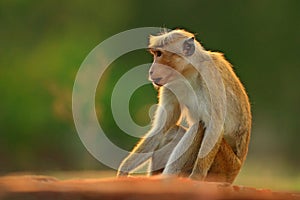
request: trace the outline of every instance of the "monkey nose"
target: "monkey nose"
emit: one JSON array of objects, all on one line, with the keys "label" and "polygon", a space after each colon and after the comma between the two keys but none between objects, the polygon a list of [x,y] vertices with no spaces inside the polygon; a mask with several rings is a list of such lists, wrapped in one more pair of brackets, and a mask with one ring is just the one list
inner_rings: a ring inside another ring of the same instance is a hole
[{"label": "monkey nose", "polygon": [[150,71],[149,74],[152,75],[153,73],[153,71]]}]

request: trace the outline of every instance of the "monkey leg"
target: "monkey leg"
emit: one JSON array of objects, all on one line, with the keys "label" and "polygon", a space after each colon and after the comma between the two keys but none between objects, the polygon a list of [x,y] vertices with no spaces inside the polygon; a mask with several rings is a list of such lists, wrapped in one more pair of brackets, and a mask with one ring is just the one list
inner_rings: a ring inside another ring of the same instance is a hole
[{"label": "monkey leg", "polygon": [[242,165],[240,160],[239,159],[233,151],[231,147],[226,141],[224,138],[223,138],[218,152],[209,170],[206,179],[205,177],[205,181],[224,182],[232,183],[238,174]]},{"label": "monkey leg", "polygon": [[173,150],[180,140],[184,135],[186,131],[186,129],[180,126],[176,126],[171,128],[165,133],[165,135],[163,139],[156,150],[154,151],[151,162],[151,169],[150,174],[152,175],[156,175],[162,173]]},{"label": "monkey leg", "polygon": [[[189,177],[196,180],[201,180],[201,181],[205,179],[210,168],[219,150],[222,140],[222,133],[221,136],[218,137],[216,142],[213,145],[208,139],[208,141],[203,138],[202,142],[201,140],[201,145],[197,152],[197,157],[193,167],[192,172]],[[207,148],[210,148],[209,152],[205,155],[203,155],[202,151],[207,151]],[[205,132],[205,134],[210,134],[209,132]]]},{"label": "monkey leg", "polygon": [[175,174],[179,176],[189,176],[193,169],[194,163],[197,157],[200,148],[204,133],[204,127],[202,123],[201,122],[192,126],[191,126],[178,143],[172,152],[164,170],[163,169],[163,174],[170,175]]}]

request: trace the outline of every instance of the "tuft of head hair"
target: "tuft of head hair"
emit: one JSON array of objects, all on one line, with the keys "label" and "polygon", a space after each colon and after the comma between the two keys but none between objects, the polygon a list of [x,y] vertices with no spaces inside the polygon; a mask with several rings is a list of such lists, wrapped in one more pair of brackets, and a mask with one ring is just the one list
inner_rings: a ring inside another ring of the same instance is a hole
[{"label": "tuft of head hair", "polygon": [[157,48],[162,47],[171,43],[175,41],[178,41],[178,39],[181,39],[194,37],[194,34],[193,34],[182,29],[178,29],[167,32],[165,31],[156,36],[150,35],[149,42],[149,48]]}]

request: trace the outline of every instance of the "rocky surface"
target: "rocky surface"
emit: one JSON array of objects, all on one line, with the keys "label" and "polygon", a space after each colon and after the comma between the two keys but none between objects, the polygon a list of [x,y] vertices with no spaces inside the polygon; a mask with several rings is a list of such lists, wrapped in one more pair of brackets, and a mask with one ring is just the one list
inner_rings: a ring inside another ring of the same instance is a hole
[{"label": "rocky surface", "polygon": [[300,199],[300,193],[279,192],[268,190],[261,190],[252,188],[221,183],[214,183],[193,181],[188,179],[178,178],[168,178],[154,177],[150,178],[144,177],[125,178],[89,179],[83,179],[61,180],[52,177],[42,176],[5,176],[0,178],[0,199],[28,200],[43,199],[48,200],[52,199],[89,200],[96,199],[123,200],[139,200],[137,199],[150,200],[154,199],[161,200],[177,200],[181,199],[186,200],[200,199],[211,200],[232,200],[236,199],[243,200],[257,199],[266,200],[280,199],[284,200],[293,199]]}]

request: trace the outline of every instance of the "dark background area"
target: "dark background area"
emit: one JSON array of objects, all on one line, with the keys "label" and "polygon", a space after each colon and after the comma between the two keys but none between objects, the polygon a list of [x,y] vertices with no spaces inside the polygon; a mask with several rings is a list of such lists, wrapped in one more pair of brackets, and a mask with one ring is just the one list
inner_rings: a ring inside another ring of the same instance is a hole
[{"label": "dark background area", "polygon": [[[300,130],[299,126],[300,106],[299,78],[300,68],[299,54],[300,38],[300,0],[276,0],[180,1],[141,1],[137,0],[121,1],[57,1],[43,1],[1,0],[0,5],[0,167],[0,174],[19,171],[70,170],[99,170],[107,168],[92,157],[83,146],[75,129],[72,116],[72,89],[76,74],[81,64],[90,51],[102,41],[113,35],[125,30],[140,27],[184,28],[197,34],[197,38],[206,49],[224,52],[229,61],[233,64],[236,72],[244,84],[251,99],[253,116],[253,127],[251,143],[247,162],[259,169],[268,166],[272,170],[281,165],[289,169],[287,174],[299,170],[300,162]],[[127,149],[131,149],[137,139],[126,136],[115,124],[110,109],[110,97],[113,85],[123,73],[136,65],[151,62],[151,57],[147,51],[139,50],[123,56],[113,63],[105,75],[106,78],[98,89],[96,97],[97,110],[102,113],[99,117],[99,121],[104,127],[108,136],[117,144]],[[156,93],[150,84],[137,90],[132,99],[130,109],[132,116],[141,125],[149,123],[148,110],[149,106],[156,102]]]}]

